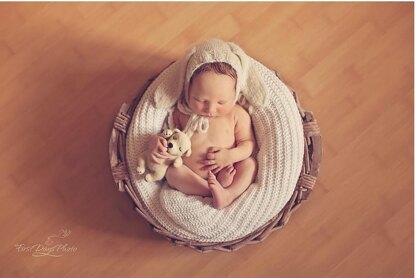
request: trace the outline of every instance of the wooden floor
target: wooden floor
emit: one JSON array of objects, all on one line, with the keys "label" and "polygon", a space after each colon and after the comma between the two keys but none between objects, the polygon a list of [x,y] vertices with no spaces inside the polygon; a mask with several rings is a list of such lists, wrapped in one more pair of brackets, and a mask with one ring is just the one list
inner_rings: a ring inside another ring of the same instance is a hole
[{"label": "wooden floor", "polygon": [[[327,277],[413,277],[413,207],[414,203],[413,174],[414,83],[413,46],[414,20],[413,3],[298,3],[38,3],[0,3],[0,176],[2,183],[0,190],[0,277]],[[200,254],[188,248],[174,246],[157,234],[151,232],[146,222],[134,211],[127,195],[118,192],[113,184],[109,166],[108,141],[114,118],[122,102],[131,100],[146,80],[183,54],[191,44],[213,36],[236,42],[251,56],[279,72],[285,81],[298,92],[304,108],[314,112],[322,132],[324,148],[323,162],[315,189],[309,200],[292,215],[288,224],[259,244],[247,246],[234,253],[215,252]],[[60,243],[60,249],[46,249]]]}]

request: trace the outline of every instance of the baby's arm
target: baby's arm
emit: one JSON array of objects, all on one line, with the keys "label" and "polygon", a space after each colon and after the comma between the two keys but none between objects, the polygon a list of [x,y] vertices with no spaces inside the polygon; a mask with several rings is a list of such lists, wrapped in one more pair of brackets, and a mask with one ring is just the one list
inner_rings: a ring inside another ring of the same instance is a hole
[{"label": "baby's arm", "polygon": [[234,126],[235,143],[236,147],[229,149],[217,147],[212,147],[208,148],[206,159],[200,161],[201,164],[205,165],[203,168],[204,170],[211,171],[215,174],[222,170],[226,166],[242,161],[250,157],[254,150],[256,143],[250,116],[245,109],[240,106],[236,106],[234,116],[235,128]]},{"label": "baby's arm", "polygon": [[218,173],[222,169],[227,166],[246,159],[250,157],[254,150],[256,144],[250,116],[241,106],[236,106],[234,117],[235,121],[235,126],[234,130],[235,138],[236,142],[235,143],[236,147],[229,149],[222,148],[216,147],[209,147],[206,159],[201,161],[202,164],[205,165],[204,169],[208,170],[212,170],[214,174]]},{"label": "baby's arm", "polygon": [[232,163],[235,163],[246,159],[251,156],[254,150],[256,143],[254,133],[250,116],[246,110],[239,106],[236,107],[235,118],[236,123],[235,126],[235,131],[236,147],[230,150],[230,159]]}]

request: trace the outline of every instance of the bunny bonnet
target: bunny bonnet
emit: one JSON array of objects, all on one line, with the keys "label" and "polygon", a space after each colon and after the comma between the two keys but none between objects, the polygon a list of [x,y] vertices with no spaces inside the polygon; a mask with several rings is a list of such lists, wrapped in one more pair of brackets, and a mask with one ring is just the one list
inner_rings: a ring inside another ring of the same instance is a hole
[{"label": "bunny bonnet", "polygon": [[171,109],[169,117],[171,118],[172,108],[176,105],[180,112],[191,115],[184,130],[190,137],[195,132],[206,132],[209,127],[209,121],[206,117],[194,114],[188,106],[190,80],[194,72],[203,64],[217,62],[224,62],[229,64],[236,70],[237,76],[235,102],[247,108],[251,112],[252,107],[263,106],[266,102],[267,95],[263,79],[257,71],[253,63],[253,59],[246,54],[239,46],[231,42],[226,42],[219,39],[210,39],[191,47],[183,58],[175,62],[167,69],[163,72],[164,82],[159,83],[154,89],[154,100],[156,108]]}]

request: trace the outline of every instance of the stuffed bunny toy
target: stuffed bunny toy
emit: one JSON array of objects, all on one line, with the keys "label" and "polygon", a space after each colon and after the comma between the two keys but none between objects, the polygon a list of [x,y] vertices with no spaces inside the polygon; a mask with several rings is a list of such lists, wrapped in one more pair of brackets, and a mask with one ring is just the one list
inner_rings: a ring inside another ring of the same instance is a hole
[{"label": "stuffed bunny toy", "polygon": [[178,129],[165,129],[161,134],[167,141],[168,150],[166,151],[174,157],[171,159],[165,159],[158,163],[150,158],[151,154],[148,150],[142,153],[139,157],[137,171],[141,175],[145,174],[145,180],[149,182],[154,181],[158,181],[163,179],[169,166],[173,164],[174,167],[181,167],[183,163],[182,156],[186,155],[188,158],[191,154],[191,141],[189,137],[184,133]]}]

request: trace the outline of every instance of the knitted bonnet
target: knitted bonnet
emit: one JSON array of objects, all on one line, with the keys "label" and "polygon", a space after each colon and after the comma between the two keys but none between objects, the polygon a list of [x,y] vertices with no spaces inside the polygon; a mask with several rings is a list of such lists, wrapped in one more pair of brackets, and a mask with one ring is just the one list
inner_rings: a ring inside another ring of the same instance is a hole
[{"label": "knitted bonnet", "polygon": [[194,131],[202,132],[206,132],[209,126],[209,121],[206,117],[193,114],[188,104],[190,79],[195,71],[201,66],[207,63],[222,62],[229,64],[237,72],[236,91],[235,102],[239,102],[242,106],[261,106],[265,104],[267,95],[264,83],[260,75],[254,67],[252,58],[246,55],[244,51],[237,45],[231,42],[227,42],[217,39],[210,39],[191,47],[183,58],[175,62],[161,74],[166,82],[160,83],[155,89],[154,99],[156,108],[171,108],[176,104],[178,109],[183,113],[191,116],[184,130],[191,137]]}]

